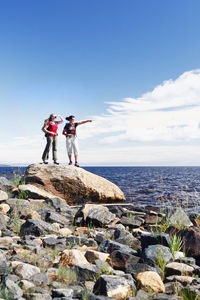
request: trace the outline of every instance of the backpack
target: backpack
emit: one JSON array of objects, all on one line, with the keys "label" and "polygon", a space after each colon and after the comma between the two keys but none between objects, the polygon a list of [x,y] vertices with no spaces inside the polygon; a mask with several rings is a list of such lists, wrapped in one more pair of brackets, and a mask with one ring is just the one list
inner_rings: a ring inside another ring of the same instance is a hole
[{"label": "backpack", "polygon": [[45,133],[45,137],[49,136],[48,135],[44,130],[45,125],[46,125],[49,120],[50,119],[46,119],[45,121],[44,119],[44,123],[41,130]]}]

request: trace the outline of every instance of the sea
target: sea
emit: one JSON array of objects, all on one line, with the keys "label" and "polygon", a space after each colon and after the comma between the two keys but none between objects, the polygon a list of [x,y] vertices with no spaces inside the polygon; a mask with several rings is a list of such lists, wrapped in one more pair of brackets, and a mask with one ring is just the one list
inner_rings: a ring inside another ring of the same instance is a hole
[{"label": "sea", "polygon": [[[145,207],[149,206],[164,207],[172,207],[180,206],[191,213],[200,213],[200,167],[124,167],[115,167],[92,166],[88,167],[83,167],[84,169],[107,179],[115,184],[124,192],[126,199],[126,203],[133,203],[137,207]],[[24,174],[26,167],[0,167],[0,175],[11,179],[18,173],[22,175]]]}]

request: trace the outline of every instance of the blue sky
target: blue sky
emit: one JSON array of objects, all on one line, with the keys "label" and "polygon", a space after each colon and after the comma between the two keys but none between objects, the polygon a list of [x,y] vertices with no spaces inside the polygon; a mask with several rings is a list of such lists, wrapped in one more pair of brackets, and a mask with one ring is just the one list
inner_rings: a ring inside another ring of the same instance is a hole
[{"label": "blue sky", "polygon": [[[9,0],[0,2],[0,97],[3,128],[1,133],[0,156],[0,163],[27,164],[40,161],[45,142],[41,128],[43,121],[52,112],[66,116],[72,114],[79,120],[91,118],[95,121],[79,128],[80,160],[81,165],[200,165],[200,133],[198,117],[200,106],[199,94],[200,90],[200,21],[199,17],[200,1],[170,0],[165,1],[155,0],[48,0]],[[67,163],[64,137],[61,133],[63,125],[59,130],[59,160]]]}]

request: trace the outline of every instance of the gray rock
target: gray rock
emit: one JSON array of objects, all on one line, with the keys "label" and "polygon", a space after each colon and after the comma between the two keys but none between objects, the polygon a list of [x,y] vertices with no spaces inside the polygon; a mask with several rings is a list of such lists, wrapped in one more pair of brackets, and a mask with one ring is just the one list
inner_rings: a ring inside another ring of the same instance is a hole
[{"label": "gray rock", "polygon": [[49,210],[46,215],[45,220],[45,221],[53,223],[56,222],[54,223],[58,223],[62,225],[69,225],[71,221],[71,220],[68,219],[64,216],[60,214]]},{"label": "gray rock", "polygon": [[136,251],[131,248],[127,246],[111,240],[106,240],[102,242],[99,246],[99,251],[105,252],[111,254],[112,252],[117,250],[122,252],[129,253],[133,255],[137,253]]},{"label": "gray rock", "polygon": [[53,289],[52,292],[52,296],[53,298],[58,297],[72,297],[73,295],[73,289],[69,288],[66,288],[62,289]]},{"label": "gray rock", "polygon": [[159,259],[159,257],[163,259],[165,263],[167,263],[173,260],[173,258],[171,252],[169,248],[161,245],[153,245],[149,246],[143,251],[142,258],[145,262],[152,263],[153,265],[153,266],[157,263],[157,259]]},{"label": "gray rock", "polygon": [[90,238],[90,239],[78,237],[76,236],[69,236],[64,239],[66,243],[66,245],[78,245],[80,246],[85,245],[89,247],[97,247],[97,245],[96,241]]},{"label": "gray rock", "polygon": [[178,207],[175,212],[175,213],[172,214],[169,218],[169,223],[172,225],[181,227],[180,226],[188,227],[193,226],[193,224],[190,220],[188,216],[184,211],[182,208]]},{"label": "gray rock", "polygon": [[115,241],[125,245],[127,245],[135,250],[137,250],[141,249],[141,245],[140,241],[136,238],[129,232],[125,230],[116,229],[114,232],[114,237]]},{"label": "gray rock", "polygon": [[41,220],[28,219],[24,224],[23,223],[20,230],[20,234],[21,236],[30,235],[38,236],[45,235],[51,233],[58,233],[52,225],[45,222]]},{"label": "gray rock", "polygon": [[75,268],[75,269],[77,276],[77,280],[81,282],[90,281],[90,280],[92,281],[96,278],[99,269],[95,266],[91,264],[87,263],[89,264],[76,265]]},{"label": "gray rock", "polygon": [[116,216],[110,212],[108,208],[104,206],[100,205],[92,204],[85,204],[84,206],[79,209],[75,216],[74,220],[75,224],[81,223],[80,224],[85,226],[86,225],[91,224],[94,226],[98,227],[102,227],[108,224],[114,220]]},{"label": "gray rock", "polygon": [[155,245],[160,244],[164,246],[169,247],[171,240],[169,234],[163,233],[165,232],[159,232],[161,233],[148,234],[141,234],[141,240],[142,250],[150,245]]},{"label": "gray rock", "polygon": [[30,264],[22,263],[18,264],[14,270],[15,274],[19,276],[20,278],[25,279],[29,279],[34,275],[40,273],[40,269],[39,268],[34,266]]},{"label": "gray rock", "polygon": [[149,298],[149,294],[143,290],[140,289],[139,291],[138,289],[135,299],[140,300],[147,300]]},{"label": "gray rock", "polygon": [[10,206],[18,206],[16,207],[30,206],[30,202],[28,200],[13,198],[8,198],[10,199],[6,200],[6,203]]},{"label": "gray rock", "polygon": [[133,255],[128,252],[124,252],[117,250],[115,251],[113,251],[110,256],[111,258],[112,264],[116,269],[123,270],[123,271],[126,270],[126,266],[133,263],[134,264],[138,263],[140,259],[140,257]]},{"label": "gray rock", "polygon": [[25,293],[27,294],[24,294],[26,300],[52,300],[52,297],[48,294],[31,293]]},{"label": "gray rock", "polygon": [[5,281],[5,285],[9,293],[13,295],[15,297],[13,298],[18,298],[22,297],[23,293],[22,289],[13,281],[9,279],[6,279]]},{"label": "gray rock", "polygon": [[38,274],[33,274],[35,275],[31,276],[29,280],[34,281],[32,282],[37,283],[41,285],[42,284],[49,284],[49,278],[47,273],[36,273]]},{"label": "gray rock", "polygon": [[70,206],[63,202],[60,198],[56,197],[54,198],[49,198],[45,200],[46,203],[51,206],[58,212],[71,212],[72,214],[73,210]]},{"label": "gray rock", "polygon": [[11,191],[15,186],[13,182],[4,177],[0,177],[0,190],[7,192],[7,191]]},{"label": "gray rock", "polygon": [[126,269],[126,273],[128,273],[132,275],[134,279],[135,278],[136,279],[137,274],[142,273],[140,272],[151,271],[157,272],[160,276],[162,272],[161,271],[158,267],[153,267],[147,264],[143,263],[130,263],[132,264],[127,264]]},{"label": "gray rock", "polygon": [[140,218],[142,217],[135,216],[130,218],[128,217],[122,217],[118,223],[120,223],[126,227],[127,226],[131,229],[139,227],[144,223],[144,219]]},{"label": "gray rock", "polygon": [[110,275],[101,275],[100,277],[95,283],[93,291],[95,295],[102,295],[112,297],[123,300],[123,299],[127,299],[127,298],[129,294],[130,290],[135,291],[136,289],[134,282],[131,275],[127,274],[122,276]]}]

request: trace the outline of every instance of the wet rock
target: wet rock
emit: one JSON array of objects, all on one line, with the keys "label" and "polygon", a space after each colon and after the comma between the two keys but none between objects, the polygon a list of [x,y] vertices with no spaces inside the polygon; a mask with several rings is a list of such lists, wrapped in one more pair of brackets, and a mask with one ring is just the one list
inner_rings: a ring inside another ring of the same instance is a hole
[{"label": "wet rock", "polygon": [[95,283],[93,292],[97,295],[104,295],[109,297],[113,297],[115,299],[123,300],[127,299],[128,295],[129,295],[130,289],[134,291],[136,288],[134,282],[132,278],[129,274],[127,274],[123,276],[109,275],[101,275],[100,277]]},{"label": "wet rock", "polygon": [[20,234],[21,236],[30,235],[38,236],[45,235],[51,233],[57,233],[57,232],[51,224],[48,224],[48,223],[41,220],[28,219],[24,224],[23,223],[20,230]]},{"label": "wet rock", "polygon": [[0,190],[0,201],[3,201],[8,199],[8,194],[4,191]]},{"label": "wet rock", "polygon": [[150,288],[156,293],[161,292],[165,292],[165,287],[162,281],[160,275],[159,277],[158,273],[151,271],[145,271],[147,272],[142,272],[138,274],[137,273],[136,279],[140,282],[141,286],[148,289],[149,288]]},{"label": "wet rock", "polygon": [[171,252],[169,248],[161,245],[153,245],[146,247],[142,255],[142,257],[141,261],[144,260],[144,262],[148,262],[153,264],[154,266],[156,263],[159,258],[159,257],[163,259],[165,263],[167,263],[173,260]]},{"label": "wet rock", "polygon": [[39,268],[32,265],[23,263],[19,263],[14,270],[15,274],[19,276],[20,278],[25,279],[29,279],[34,275],[40,273],[40,269]]},{"label": "wet rock", "polygon": [[192,275],[194,271],[194,267],[188,265],[183,263],[173,262],[167,264],[165,269],[166,273],[166,276],[177,275],[187,274],[188,275]]},{"label": "wet rock", "polygon": [[162,233],[146,234],[141,234],[141,241],[142,249],[146,248],[147,247],[150,245],[155,245],[159,244],[164,246],[169,247],[171,240],[169,234],[168,234],[161,232]]},{"label": "wet rock", "polygon": [[102,201],[106,202],[117,201],[124,201],[125,199],[123,192],[115,185],[104,178],[91,173],[83,169],[70,166],[58,165],[60,166],[52,165],[35,164],[29,166],[26,171],[26,183],[30,183],[41,187],[42,188],[46,188],[55,196],[51,196],[47,198],[52,198],[56,196],[60,197],[65,199],[67,203],[73,203],[77,200],[81,198],[86,198],[91,201],[96,202]]}]

